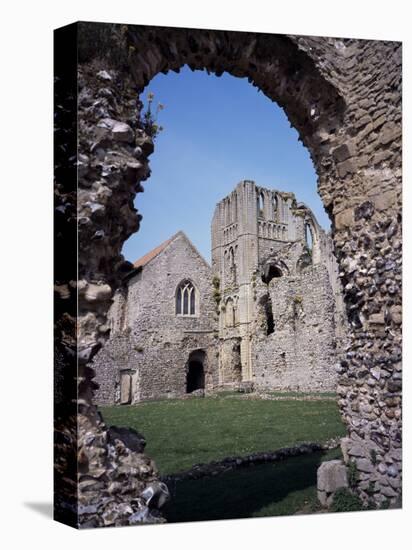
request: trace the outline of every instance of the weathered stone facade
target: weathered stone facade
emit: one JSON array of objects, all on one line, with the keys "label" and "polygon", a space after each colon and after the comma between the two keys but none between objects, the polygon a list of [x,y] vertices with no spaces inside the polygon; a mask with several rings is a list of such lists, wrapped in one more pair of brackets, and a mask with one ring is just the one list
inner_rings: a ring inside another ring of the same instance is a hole
[{"label": "weathered stone facade", "polygon": [[[56,194],[57,250],[75,250],[78,242],[78,258],[67,253],[56,274],[56,384],[56,395],[76,395],[76,406],[66,407],[59,400],[56,404],[56,485],[57,489],[56,514],[75,525],[84,522],[77,503],[88,504],[98,498],[102,507],[112,477],[118,476],[123,501],[131,503],[137,492],[117,475],[121,451],[110,450],[93,401],[93,372],[89,362],[108,336],[106,318],[113,294],[130,265],[125,263],[120,250],[127,237],[139,228],[139,217],[132,203],[149,173],[148,158],[155,148],[150,135],[146,135],[139,120],[140,102],[135,98],[158,72],[177,71],[186,64],[193,69],[207,69],[218,76],[227,71],[234,76],[245,77],[284,109],[312,157],[318,176],[318,191],[333,223],[333,241],[350,329],[345,354],[338,371],[339,407],[349,435],[343,445],[347,464],[352,459],[361,474],[356,489],[364,501],[371,499],[376,504],[399,501],[401,495],[402,455],[401,407],[402,393],[401,338],[402,309],[401,158],[402,114],[401,110],[402,48],[399,42],[140,26],[81,23],[59,30],[61,39],[56,60]],[[76,455],[89,448],[103,455],[111,453],[111,466],[102,463],[103,472],[91,461],[80,474]],[[131,127],[122,135],[100,124],[106,117]],[[119,507],[110,525],[127,522],[132,513]],[[100,480],[99,497],[87,492],[89,480]],[[99,508],[95,515],[96,525],[104,525]],[[136,474],[145,485],[144,471]],[[76,81],[77,61],[80,73]]]},{"label": "weathered stone facade", "polygon": [[[338,297],[340,292],[329,236],[319,227],[312,212],[302,204],[298,204],[293,194],[257,187],[254,182],[244,181],[239,184],[232,193],[217,205],[212,222],[212,269],[206,262],[183,233],[179,233],[140,259],[117,292],[108,317],[111,329],[110,339],[94,359],[98,388],[94,396],[99,404],[128,403],[157,398],[178,397],[196,390],[210,391],[220,387],[240,387],[246,383],[256,389],[304,390],[309,391],[334,390],[336,385],[337,338],[334,327],[346,323],[340,301],[335,302],[333,288]],[[193,311],[182,312],[183,303],[177,304],[177,295],[182,281],[192,289]],[[201,380],[191,384],[195,368],[200,369]]]},{"label": "weathered stone facade", "polygon": [[212,220],[212,267],[219,296],[219,333],[221,342],[228,342],[219,349],[219,380],[222,385],[237,385],[241,382],[252,383],[255,389],[303,390],[335,390],[337,376],[334,366],[338,358],[337,347],[342,348],[344,331],[335,329],[346,325],[336,263],[332,252],[331,239],[319,226],[312,212],[303,204],[297,202],[294,194],[258,187],[253,181],[242,181],[230,195],[218,203]]},{"label": "weathered stone facade", "polygon": [[267,337],[267,315],[263,310],[260,316],[261,320],[261,327],[254,339],[253,351],[255,358],[254,379],[257,386],[280,390],[315,391],[332,391],[336,390],[337,374],[335,368],[338,355],[335,331],[335,308],[327,271],[323,265],[312,266],[306,273],[287,275],[269,285],[268,289],[261,290],[257,301],[261,304],[269,299],[273,313],[274,332]]},{"label": "weathered stone facade", "polygon": [[[131,272],[122,288],[118,291],[109,314],[109,321],[112,328],[110,340],[94,360],[99,388],[96,393],[97,403],[127,403],[156,398],[179,397],[187,392],[194,364],[200,362],[204,379],[201,387],[188,389],[209,389],[217,385],[216,373],[217,329],[215,306],[212,294],[212,273],[210,267],[183,233],[179,232],[156,250],[157,254]],[[176,312],[177,291],[182,281],[191,281],[195,300],[194,314],[181,314]],[[122,386],[131,388],[122,393]]]}]

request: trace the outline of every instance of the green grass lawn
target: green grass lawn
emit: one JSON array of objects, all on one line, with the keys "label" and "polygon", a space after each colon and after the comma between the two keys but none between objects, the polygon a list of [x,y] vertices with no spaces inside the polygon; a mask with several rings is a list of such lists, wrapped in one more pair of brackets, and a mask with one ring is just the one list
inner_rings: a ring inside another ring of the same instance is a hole
[{"label": "green grass lawn", "polygon": [[327,398],[336,399],[336,392],[308,392],[286,391],[268,391],[268,395],[275,397],[280,397],[285,398],[292,397],[301,398],[305,397],[318,398]]},{"label": "green grass lawn", "polygon": [[331,400],[279,400],[243,399],[232,395],[181,400],[169,400],[142,403],[137,405],[109,407],[102,407],[101,411],[107,424],[112,425],[132,427],[144,435],[147,441],[146,451],[155,461],[162,475],[174,473],[188,469],[194,464],[220,460],[227,456],[244,455],[254,452],[276,450],[282,447],[295,445],[303,441],[323,442],[332,437],[344,436],[345,432],[336,402]]}]

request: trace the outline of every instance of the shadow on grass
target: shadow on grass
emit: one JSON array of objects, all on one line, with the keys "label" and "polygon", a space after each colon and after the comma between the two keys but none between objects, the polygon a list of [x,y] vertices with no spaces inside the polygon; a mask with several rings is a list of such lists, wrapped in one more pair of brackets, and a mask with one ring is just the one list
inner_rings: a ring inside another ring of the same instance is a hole
[{"label": "shadow on grass", "polygon": [[317,470],[322,460],[331,458],[331,453],[318,453],[288,459],[283,462],[262,465],[239,469],[212,477],[177,482],[168,486],[173,499],[164,510],[165,516],[169,522],[182,522],[284,515],[290,515],[309,507],[315,509],[317,505],[316,492],[316,484]]}]

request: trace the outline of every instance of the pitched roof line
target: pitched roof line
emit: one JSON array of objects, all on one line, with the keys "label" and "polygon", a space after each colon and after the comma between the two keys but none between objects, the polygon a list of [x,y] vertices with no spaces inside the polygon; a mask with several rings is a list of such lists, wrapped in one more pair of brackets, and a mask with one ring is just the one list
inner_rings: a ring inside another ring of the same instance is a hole
[{"label": "pitched roof line", "polygon": [[209,268],[209,265],[194,245],[183,231],[179,229],[179,231],[167,240],[162,243],[156,247],[134,262],[133,265],[136,271],[141,269],[147,265],[151,261],[155,258],[169,246],[177,237],[181,236],[185,239],[195,252],[203,261]]},{"label": "pitched roof line", "polygon": [[172,241],[178,234],[173,235],[173,236],[156,247],[134,262],[134,267],[136,268],[143,267],[162,252]]}]

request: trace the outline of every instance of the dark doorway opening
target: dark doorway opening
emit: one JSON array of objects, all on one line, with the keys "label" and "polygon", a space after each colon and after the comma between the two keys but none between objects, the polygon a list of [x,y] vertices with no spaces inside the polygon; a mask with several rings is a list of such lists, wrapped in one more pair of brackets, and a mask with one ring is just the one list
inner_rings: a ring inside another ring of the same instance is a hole
[{"label": "dark doorway opening", "polygon": [[197,390],[205,388],[205,380],[204,363],[205,353],[202,351],[195,351],[190,354],[187,368],[186,387],[186,393],[191,393]]},{"label": "dark doorway opening", "polygon": [[274,332],[275,328],[273,313],[272,304],[271,298],[269,292],[262,296],[260,300],[260,304],[262,307],[266,322],[266,335],[270,335]]}]

